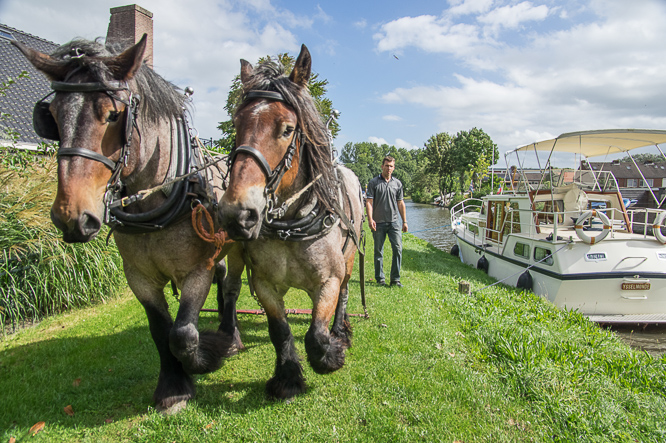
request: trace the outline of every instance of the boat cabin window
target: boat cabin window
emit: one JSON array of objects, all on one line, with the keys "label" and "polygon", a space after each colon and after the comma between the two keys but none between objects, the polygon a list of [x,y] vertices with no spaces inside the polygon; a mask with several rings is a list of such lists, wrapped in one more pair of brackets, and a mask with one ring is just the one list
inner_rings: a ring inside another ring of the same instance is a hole
[{"label": "boat cabin window", "polygon": [[[539,201],[535,203],[535,211],[539,211],[538,218],[539,223],[548,224],[554,223],[553,213],[564,213],[564,200],[554,200],[555,206],[553,206],[553,201],[548,200],[546,201]],[[558,214],[558,223],[564,223],[564,214]]]},{"label": "boat cabin window", "polygon": [[[538,262],[543,259],[540,263],[548,265],[553,265],[554,261],[552,256],[549,257],[548,256],[553,252],[549,249],[539,247],[535,247],[534,250],[534,260]],[[545,257],[549,258],[547,258],[544,260]]]},{"label": "boat cabin window", "polygon": [[519,206],[517,202],[511,202],[510,204],[506,203],[505,207],[506,211],[506,218],[503,230],[503,235],[511,233],[521,233],[520,217]]},{"label": "boat cabin window", "polygon": [[514,254],[517,256],[527,259],[529,259],[530,255],[530,249],[529,245],[523,243],[517,242],[514,247]]}]

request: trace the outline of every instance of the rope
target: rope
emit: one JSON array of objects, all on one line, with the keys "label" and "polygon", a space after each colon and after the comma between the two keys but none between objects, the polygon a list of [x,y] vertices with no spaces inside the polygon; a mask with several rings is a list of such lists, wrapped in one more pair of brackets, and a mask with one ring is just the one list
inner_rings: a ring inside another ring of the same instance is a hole
[{"label": "rope", "polygon": [[564,245],[554,252],[546,256],[540,260],[533,264],[528,266],[525,270],[521,270],[501,280],[499,280],[478,290],[472,292],[474,294],[485,290],[489,288],[505,281],[534,267],[535,265],[540,263],[553,256],[560,251],[566,247],[573,242],[569,242]]},{"label": "rope", "polygon": [[[193,229],[202,240],[209,243],[213,243],[216,249],[214,255],[207,260],[207,269],[210,270],[215,266],[215,258],[221,253],[222,247],[226,241],[226,233],[221,229],[217,232],[214,231],[214,224],[211,216],[207,209],[199,202],[192,212],[192,221]],[[206,230],[203,224],[203,218],[204,214],[209,227],[210,225],[210,230]]]}]

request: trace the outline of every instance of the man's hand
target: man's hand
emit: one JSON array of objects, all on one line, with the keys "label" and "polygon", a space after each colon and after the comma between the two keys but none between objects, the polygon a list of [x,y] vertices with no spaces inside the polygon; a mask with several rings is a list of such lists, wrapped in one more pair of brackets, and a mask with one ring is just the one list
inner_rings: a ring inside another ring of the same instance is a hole
[{"label": "man's hand", "polygon": [[404,233],[408,232],[408,226],[407,222],[403,222],[402,228],[402,232],[404,232]]},{"label": "man's hand", "polygon": [[376,223],[373,219],[369,218],[368,221],[369,226],[370,228],[373,232],[376,231]]}]

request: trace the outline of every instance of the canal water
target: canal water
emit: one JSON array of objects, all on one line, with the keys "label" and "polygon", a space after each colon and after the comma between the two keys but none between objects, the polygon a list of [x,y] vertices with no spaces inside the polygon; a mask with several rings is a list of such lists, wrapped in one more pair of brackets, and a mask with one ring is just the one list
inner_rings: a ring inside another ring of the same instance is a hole
[{"label": "canal water", "polygon": [[[430,205],[414,203],[406,199],[406,209],[410,232],[414,235],[429,242],[439,249],[449,253],[455,243],[450,224],[450,214],[448,209]],[[616,334],[632,347],[643,350],[653,355],[658,355],[666,353],[666,326],[632,326],[615,326],[611,328]]]}]

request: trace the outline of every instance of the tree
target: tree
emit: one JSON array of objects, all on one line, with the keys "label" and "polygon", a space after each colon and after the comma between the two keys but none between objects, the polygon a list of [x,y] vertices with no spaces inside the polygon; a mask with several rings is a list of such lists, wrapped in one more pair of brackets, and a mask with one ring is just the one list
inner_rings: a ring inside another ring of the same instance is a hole
[{"label": "tree", "polygon": [[452,137],[447,133],[439,133],[430,137],[424,145],[424,156],[427,161],[423,171],[430,176],[430,182],[437,182],[437,189],[442,197],[453,191],[454,185],[454,177],[456,173],[457,161]]},{"label": "tree", "polygon": [[475,172],[478,185],[488,174],[488,167],[492,162],[493,158],[498,159],[499,153],[496,144],[492,142],[491,138],[481,129],[474,128],[469,131],[462,131],[458,132],[453,140],[455,163],[455,167],[459,180],[459,189],[464,191],[466,178],[474,179]]},{"label": "tree", "polygon": [[[333,108],[331,100],[325,96],[327,90],[328,80],[324,79],[319,79],[319,74],[313,72],[310,77],[308,87],[311,95],[314,99],[324,123],[332,113]],[[235,140],[236,132],[231,119],[219,123],[218,127],[222,132],[222,138],[217,143],[221,151],[227,153],[231,151],[235,146]],[[239,73],[232,82],[226,103],[224,107],[228,115],[232,117],[242,100],[242,85]],[[293,69],[295,58],[286,53],[281,53],[274,59],[269,56],[263,57],[259,59],[258,63],[260,63],[271,60],[283,66],[285,74],[289,75]],[[340,129],[339,124],[334,119],[329,126],[333,137],[337,135]]]},{"label": "tree", "polygon": [[355,143],[347,142],[343,148],[340,158],[341,162],[355,173],[359,179],[361,186],[365,189],[369,181],[375,176],[381,173],[381,163],[385,154],[377,144],[368,142]]}]

